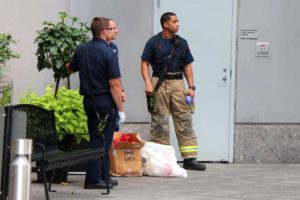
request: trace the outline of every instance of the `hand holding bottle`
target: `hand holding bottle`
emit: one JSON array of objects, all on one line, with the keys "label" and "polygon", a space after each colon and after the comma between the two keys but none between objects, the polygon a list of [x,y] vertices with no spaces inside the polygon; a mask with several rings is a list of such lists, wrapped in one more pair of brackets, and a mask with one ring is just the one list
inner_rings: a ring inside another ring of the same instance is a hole
[{"label": "hand holding bottle", "polygon": [[193,100],[191,96],[189,95],[187,95],[186,98],[186,102],[188,105],[192,104]]}]

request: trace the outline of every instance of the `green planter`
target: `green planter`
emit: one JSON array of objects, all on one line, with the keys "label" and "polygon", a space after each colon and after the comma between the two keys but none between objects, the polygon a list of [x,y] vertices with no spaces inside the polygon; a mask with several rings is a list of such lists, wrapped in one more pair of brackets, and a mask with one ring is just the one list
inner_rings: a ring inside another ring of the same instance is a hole
[{"label": "green planter", "polygon": [[[65,134],[63,139],[60,141],[59,142],[59,148],[64,151],[69,151],[83,149],[87,148],[89,146],[89,142],[85,140],[81,140],[79,143],[77,142],[74,134]],[[85,172],[86,164],[84,163],[80,163],[80,164],[72,166],[69,168],[69,172]]]},{"label": "green planter", "polygon": [[[76,140],[74,135],[72,134],[65,134],[61,141],[60,139],[58,142],[59,149],[63,151],[71,151],[73,148],[74,144],[76,144]],[[65,168],[64,168],[57,170],[56,171],[53,178],[53,183],[66,183],[68,180],[68,172],[70,171],[68,167],[67,167]],[[41,173],[39,172],[37,172],[37,182],[42,183],[43,183],[43,177]],[[51,176],[51,172],[46,172],[47,180],[49,183]],[[39,165],[39,163],[36,164]]]},{"label": "green planter", "polygon": [[[53,178],[53,182],[51,183],[66,183],[68,180],[68,176],[69,168],[62,168],[58,170],[57,169]],[[41,172],[37,172],[37,182],[39,183],[43,183],[43,179],[44,180]],[[49,182],[51,177],[51,172],[46,172],[47,182]],[[38,163],[37,164],[38,166]]]}]

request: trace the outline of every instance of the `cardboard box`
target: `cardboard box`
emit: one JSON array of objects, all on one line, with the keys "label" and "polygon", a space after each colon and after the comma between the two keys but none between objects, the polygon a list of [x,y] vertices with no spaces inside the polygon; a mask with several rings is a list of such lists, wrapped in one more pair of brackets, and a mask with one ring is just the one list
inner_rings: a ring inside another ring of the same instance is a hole
[{"label": "cardboard box", "polygon": [[127,134],[129,135],[132,142],[124,142],[120,141],[116,146],[112,145],[109,155],[110,157],[110,172],[112,176],[142,176],[142,164],[141,149],[144,145],[144,142],[140,137],[138,133],[125,133],[115,132],[114,135],[113,140],[120,138],[123,134]]}]

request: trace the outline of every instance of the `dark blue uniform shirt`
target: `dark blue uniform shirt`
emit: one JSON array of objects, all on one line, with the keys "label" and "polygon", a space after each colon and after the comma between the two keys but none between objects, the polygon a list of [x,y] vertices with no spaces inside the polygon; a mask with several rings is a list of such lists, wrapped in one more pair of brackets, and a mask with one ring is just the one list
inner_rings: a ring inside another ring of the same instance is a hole
[{"label": "dark blue uniform shirt", "polygon": [[[164,67],[165,63],[167,63],[167,58],[170,53],[170,51],[174,45],[174,40],[168,40],[163,38],[162,36],[162,32],[161,32],[156,35],[150,38],[147,42],[144,49],[143,53],[141,57],[142,60],[149,61],[152,67],[153,71],[156,71]],[[186,40],[178,36],[176,36],[179,40],[179,46],[176,48],[175,53],[172,64],[168,64],[168,72],[177,72],[182,71],[184,66],[180,66],[180,65],[184,65],[192,63],[194,60],[192,55],[190,51]],[[157,58],[158,53],[159,54],[161,59],[157,59]]]},{"label": "dark blue uniform shirt", "polygon": [[[89,69],[91,77],[92,86],[92,90],[95,95],[99,94],[110,93],[109,80],[111,79],[120,78],[121,76],[120,70],[118,62],[118,50],[115,44],[111,43],[109,44],[103,40],[99,38],[94,38],[87,43],[89,64]],[[87,76],[85,55],[84,46],[80,45],[75,52],[71,60],[70,65],[70,69],[75,72],[79,70],[80,86],[80,94],[86,96],[90,96],[90,91],[91,91],[88,80],[89,77]]]}]

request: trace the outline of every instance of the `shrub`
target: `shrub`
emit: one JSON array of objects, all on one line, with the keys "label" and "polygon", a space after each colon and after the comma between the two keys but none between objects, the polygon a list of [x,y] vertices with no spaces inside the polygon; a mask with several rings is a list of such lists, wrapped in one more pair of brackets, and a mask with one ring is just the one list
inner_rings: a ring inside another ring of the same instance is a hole
[{"label": "shrub", "polygon": [[58,135],[58,139],[62,140],[65,134],[74,134],[78,144],[83,139],[89,142],[89,136],[87,126],[87,118],[83,106],[83,96],[80,95],[78,90],[71,90],[64,87],[60,87],[58,91],[56,99],[53,94],[53,85],[47,86],[43,95],[37,96],[34,92],[30,91],[21,98],[20,102],[26,104],[31,104],[39,106],[44,108],[48,110],[54,110],[55,117],[56,123],[56,128]]}]

